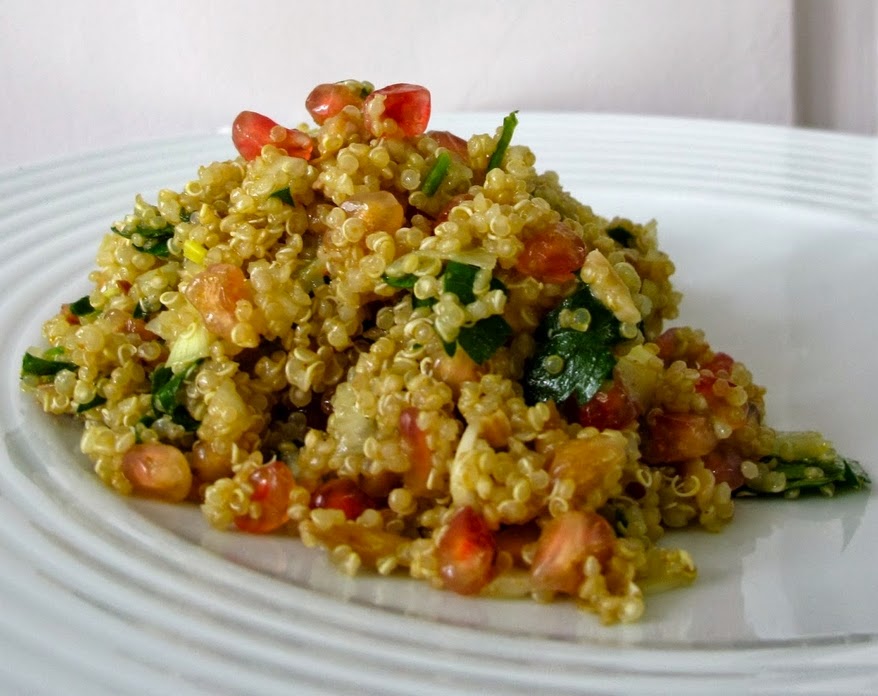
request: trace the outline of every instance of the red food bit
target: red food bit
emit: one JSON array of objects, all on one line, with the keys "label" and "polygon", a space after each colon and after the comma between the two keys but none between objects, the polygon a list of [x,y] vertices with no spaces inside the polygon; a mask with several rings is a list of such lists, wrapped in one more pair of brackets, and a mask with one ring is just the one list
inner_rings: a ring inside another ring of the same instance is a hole
[{"label": "red food bit", "polygon": [[305,102],[306,108],[318,125],[324,124],[326,120],[336,115],[349,105],[362,107],[363,99],[343,83],[325,83],[316,86],[307,97]]},{"label": "red food bit", "polygon": [[450,199],[446,205],[442,208],[436,217],[435,223],[438,224],[447,220],[450,213],[456,206],[465,201],[474,199],[474,195],[467,193],[456,195]]},{"label": "red food bit", "polygon": [[276,461],[259,467],[250,474],[248,481],[253,488],[251,502],[259,503],[259,512],[258,516],[242,515],[235,518],[235,524],[240,530],[250,533],[266,533],[276,530],[288,521],[289,495],[295,484],[294,477],[288,466],[282,462]]},{"label": "red food bit", "polygon": [[380,96],[384,98],[384,109],[381,118],[394,120],[405,136],[413,137],[424,133],[428,124],[431,112],[431,96],[429,91],[422,86],[404,83],[397,83],[374,91],[364,101],[364,122],[367,129],[374,135],[381,135],[383,130],[373,120],[371,115],[370,104]]},{"label": "red food bit", "polygon": [[433,454],[427,442],[427,435],[417,424],[419,410],[414,407],[408,407],[402,410],[399,420],[399,426],[402,448],[410,461],[410,468],[404,475],[405,486],[411,490],[414,495],[422,495],[428,491],[427,482],[433,466]]},{"label": "red food bit", "polygon": [[207,327],[211,332],[228,339],[238,322],[235,313],[237,301],[250,299],[250,292],[243,272],[239,267],[229,264],[214,264],[195,276],[183,292],[186,298],[201,314]]},{"label": "red food bit", "polygon": [[353,480],[345,478],[337,478],[329,481],[318,487],[313,496],[312,503],[312,508],[324,508],[335,509],[343,511],[347,519],[354,520],[360,516],[366,509],[375,508],[375,503],[366,493],[361,490]]},{"label": "red food bit", "polygon": [[695,384],[695,390],[705,398],[711,413],[715,420],[720,421],[734,430],[741,427],[747,423],[749,410],[748,403],[736,406],[727,401],[717,393],[715,387],[718,382],[727,384],[729,389],[734,389],[734,385],[705,371],[699,377]]},{"label": "red food bit", "polygon": [[634,421],[639,414],[638,409],[621,383],[614,381],[608,389],[598,391],[593,398],[579,409],[578,419],[580,424],[585,427],[594,427],[600,429],[621,429]]},{"label": "red food bit", "polygon": [[727,483],[732,491],[733,491],[745,484],[745,478],[741,470],[743,459],[739,453],[727,447],[720,447],[704,456],[703,461],[705,467],[712,472],[716,483]]},{"label": "red food bit", "polygon": [[429,131],[425,134],[433,139],[439,147],[445,147],[450,153],[455,154],[465,161],[468,161],[468,144],[466,140],[448,131]]},{"label": "red food bit", "polygon": [[459,594],[468,595],[478,593],[491,580],[494,560],[497,552],[496,541],[483,516],[468,506],[460,509],[454,514],[437,544],[436,553],[439,566],[439,573],[446,588]]},{"label": "red food bit", "polygon": [[80,318],[71,311],[69,303],[65,303],[61,305],[61,313],[68,324],[73,325],[80,325]]},{"label": "red food bit", "polygon": [[702,366],[703,368],[711,371],[714,375],[718,375],[721,371],[728,375],[730,375],[735,362],[731,356],[723,352],[717,352],[709,362]]},{"label": "red food bit", "polygon": [[500,528],[494,535],[496,541],[498,553],[504,552],[509,554],[515,563],[519,565],[525,565],[524,556],[524,548],[537,541],[540,535],[540,530],[535,522],[529,522],[522,525],[512,525]]},{"label": "red food bit", "polygon": [[146,328],[146,322],[141,318],[128,317],[125,321],[123,328],[124,333],[131,334],[135,334],[139,336],[142,341],[150,341],[158,339],[158,335]]},{"label": "red food bit", "polygon": [[582,239],[569,227],[562,223],[555,223],[549,227],[534,233],[524,241],[524,248],[517,260],[516,267],[518,271],[525,275],[531,276],[542,282],[549,283],[562,283],[572,279],[574,271],[581,268],[586,256],[586,246]]},{"label": "red food bit", "polygon": [[680,329],[674,328],[670,328],[665,331],[653,341],[659,348],[658,356],[667,364],[673,357],[676,353],[677,349],[677,334]]},{"label": "red food bit", "polygon": [[643,459],[651,464],[679,462],[706,455],[716,447],[718,439],[707,416],[688,413],[668,413],[656,409],[648,414],[642,448]]},{"label": "red food bit", "polygon": [[263,146],[270,144],[284,151],[290,156],[310,159],[313,148],[313,143],[310,136],[296,129],[287,129],[266,116],[250,111],[243,111],[235,119],[232,126],[232,140],[239,153],[248,161],[260,156]]},{"label": "red food bit", "polygon": [[590,511],[569,511],[550,521],[544,526],[539,539],[531,567],[531,578],[535,588],[576,595],[584,577],[583,564],[589,556],[594,556],[602,565],[606,564],[612,554],[615,537],[612,527],[600,514]]},{"label": "red food bit", "polygon": [[123,294],[127,295],[131,289],[132,285],[129,281],[122,279],[116,281],[117,287],[121,290]]}]

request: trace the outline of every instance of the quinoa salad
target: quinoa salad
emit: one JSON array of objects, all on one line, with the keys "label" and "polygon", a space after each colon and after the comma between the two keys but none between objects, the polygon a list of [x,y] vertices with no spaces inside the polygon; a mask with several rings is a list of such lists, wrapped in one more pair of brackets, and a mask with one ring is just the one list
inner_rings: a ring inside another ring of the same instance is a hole
[{"label": "quinoa salad", "polygon": [[685,550],[660,541],[667,529],[700,527],[715,532],[733,520],[736,497],[792,498],[868,487],[868,475],[817,432],[778,432],[765,423],[764,390],[737,359],[712,346],[698,328],[664,325],[677,317],[680,296],[671,285],[674,264],[658,246],[657,224],[601,217],[566,191],[555,173],[539,171],[534,153],[514,137],[519,114],[512,112],[490,133],[471,135],[430,129],[431,96],[422,86],[346,81],[316,86],[305,101],[313,123],[289,129],[256,112],[241,112],[231,127],[235,158],[202,166],[181,191],[161,190],[153,203],[136,196],[133,212],[101,234],[90,294],[65,304],[43,326],[44,343],[23,355],[20,382],[46,412],[83,421],[81,447],[101,481],[119,493],[199,506],[210,525],[234,533],[294,535],[306,545],[323,547],[342,573],[404,574],[457,594],[544,600],[568,598],[606,623],[637,621],[644,613],[646,593],[688,585],[696,578],[696,563]]}]

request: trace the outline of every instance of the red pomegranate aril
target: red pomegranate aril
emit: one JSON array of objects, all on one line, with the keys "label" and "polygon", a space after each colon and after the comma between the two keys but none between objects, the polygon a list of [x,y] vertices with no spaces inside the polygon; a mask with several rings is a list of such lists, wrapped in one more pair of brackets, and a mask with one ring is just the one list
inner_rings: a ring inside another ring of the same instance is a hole
[{"label": "red pomegranate aril", "polygon": [[321,126],[330,118],[341,112],[346,106],[351,105],[361,107],[363,102],[362,98],[343,83],[325,83],[316,86],[307,97],[305,102],[306,108],[316,123]]},{"label": "red pomegranate aril", "polygon": [[448,131],[428,131],[426,134],[435,141],[439,147],[443,147],[453,154],[458,155],[463,161],[468,161],[468,144],[466,140]]},{"label": "red pomegranate aril", "polygon": [[267,116],[251,111],[243,111],[235,119],[232,126],[232,137],[233,143],[240,154],[248,161],[259,157],[264,146],[270,144],[286,152],[289,156],[310,159],[313,148],[313,142],[307,134],[295,129],[288,129],[278,124]]},{"label": "red pomegranate aril", "polygon": [[251,501],[260,504],[259,516],[241,515],[235,518],[235,524],[240,530],[251,533],[268,533],[276,530],[288,521],[289,496],[296,482],[288,466],[282,462],[276,461],[261,466],[252,472],[248,480],[253,489]]},{"label": "red pomegranate aril", "polygon": [[524,241],[524,248],[517,259],[516,266],[517,270],[525,275],[531,276],[544,283],[562,283],[574,278],[574,272],[582,267],[586,256],[586,244],[564,223],[556,223],[533,234]]},{"label": "red pomegranate aril", "polygon": [[373,101],[380,97],[384,98],[384,107],[381,119],[390,119],[394,121],[405,136],[413,137],[424,133],[428,124],[431,112],[431,99],[430,92],[422,86],[405,83],[398,83],[373,91],[364,102],[364,122],[367,129],[374,135],[381,135],[383,130],[374,122],[370,112],[370,106]]},{"label": "red pomegranate aril", "polygon": [[727,447],[721,447],[705,455],[703,459],[704,467],[712,472],[716,483],[727,483],[732,491],[743,486],[746,480],[741,470],[743,458],[739,453]]},{"label": "red pomegranate aril", "polygon": [[404,484],[416,495],[423,495],[428,491],[427,484],[433,465],[433,454],[427,442],[427,435],[417,424],[419,410],[413,406],[402,409],[399,420],[399,426],[402,449],[409,459],[410,469],[404,473]]},{"label": "red pomegranate aril", "polygon": [[374,501],[365,493],[361,490],[353,480],[345,478],[339,478],[328,481],[317,488],[312,498],[312,507],[342,510],[348,520],[356,520],[365,510],[376,507]]},{"label": "red pomegranate aril", "polygon": [[718,439],[707,416],[688,413],[669,413],[656,409],[647,416],[642,448],[643,461],[653,464],[680,462],[706,455],[716,447]]},{"label": "red pomegranate aril", "polygon": [[593,556],[603,565],[608,561],[612,554],[615,535],[609,523],[598,513],[590,511],[569,511],[548,522],[542,530],[531,566],[531,578],[535,588],[575,595],[584,578],[583,564],[589,556]]},{"label": "red pomegranate aril", "polygon": [[438,542],[436,552],[439,568],[439,573],[446,588],[459,594],[467,595],[478,594],[492,578],[494,561],[497,551],[496,541],[483,516],[468,506],[460,509],[454,514]]},{"label": "red pomegranate aril", "polygon": [[613,382],[612,386],[605,390],[598,391],[593,398],[579,409],[578,419],[580,424],[585,427],[594,427],[600,429],[621,429],[634,421],[638,415],[638,410],[620,382]]}]

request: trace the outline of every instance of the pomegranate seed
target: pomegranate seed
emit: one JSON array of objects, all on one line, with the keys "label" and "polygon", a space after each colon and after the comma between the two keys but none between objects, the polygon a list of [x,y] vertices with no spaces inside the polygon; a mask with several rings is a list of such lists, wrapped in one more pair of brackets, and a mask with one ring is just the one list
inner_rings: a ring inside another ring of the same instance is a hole
[{"label": "pomegranate seed", "polygon": [[313,143],[310,136],[296,129],[288,129],[281,126],[268,117],[251,111],[243,111],[235,119],[232,126],[232,137],[233,143],[240,154],[248,161],[260,156],[263,146],[270,144],[284,151],[290,156],[310,159],[313,147]]},{"label": "pomegranate seed", "polygon": [[462,595],[476,594],[491,580],[493,565],[497,550],[496,541],[484,518],[468,505],[460,509],[454,514],[437,544],[437,555],[440,575],[446,588]]},{"label": "pomegranate seed", "polygon": [[330,118],[336,115],[349,105],[362,107],[363,99],[342,83],[325,83],[316,86],[307,97],[305,102],[306,108],[316,123],[321,126]]},{"label": "pomegranate seed", "polygon": [[609,523],[600,515],[591,511],[570,511],[548,522],[541,532],[531,567],[531,577],[535,588],[575,595],[584,578],[583,565],[588,556],[594,556],[603,565],[611,558],[615,535]]},{"label": "pomegranate seed", "polygon": [[404,475],[405,486],[411,490],[414,495],[424,495],[427,491],[427,482],[433,466],[433,454],[427,442],[426,434],[417,424],[419,410],[414,407],[408,407],[402,410],[399,420],[399,426],[402,448],[410,461],[410,468]]},{"label": "pomegranate seed", "polygon": [[586,256],[586,245],[573,230],[563,223],[557,223],[533,234],[525,240],[523,250],[520,254],[516,263],[517,270],[525,275],[531,276],[542,282],[549,283],[562,283],[572,279],[574,272],[582,267]]},{"label": "pomegranate seed", "polygon": [[716,447],[718,440],[708,417],[689,413],[666,413],[656,408],[647,416],[642,448],[643,460],[651,464],[679,462],[706,455]]},{"label": "pomegranate seed", "polygon": [[431,99],[430,92],[422,86],[404,83],[393,84],[373,92],[367,97],[364,103],[364,120],[366,128],[374,135],[380,135],[382,131],[373,121],[369,106],[379,95],[384,97],[384,107],[382,118],[394,120],[404,135],[409,137],[413,137],[424,133],[428,124],[431,112]]},{"label": "pomegranate seed", "polygon": [[374,501],[358,487],[356,483],[350,479],[344,478],[339,478],[328,481],[315,490],[312,500],[312,507],[336,509],[343,511],[347,519],[352,520],[356,519],[367,509],[376,507]]},{"label": "pomegranate seed", "polygon": [[241,515],[235,518],[235,524],[240,530],[251,533],[266,533],[276,530],[288,521],[288,511],[290,493],[295,483],[292,473],[287,465],[279,460],[256,468],[250,475],[248,481],[253,488],[251,500],[260,504],[259,516]]}]

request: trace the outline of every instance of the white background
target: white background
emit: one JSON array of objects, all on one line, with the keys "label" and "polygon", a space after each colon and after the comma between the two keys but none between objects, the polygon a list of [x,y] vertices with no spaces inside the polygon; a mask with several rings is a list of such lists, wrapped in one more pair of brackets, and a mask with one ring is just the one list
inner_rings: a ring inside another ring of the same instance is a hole
[{"label": "white background", "polygon": [[614,2],[594,0],[338,0],[238,2],[231,0],[77,0],[0,0],[0,169],[147,139],[210,132],[228,124],[243,109],[261,111],[290,126],[304,119],[303,99],[314,84],[353,77],[372,81],[377,86],[400,81],[420,83],[432,89],[434,111],[535,109],[621,112],[739,120],[786,125],[801,125],[864,133],[876,133],[876,5],[870,0],[620,0]]}]

